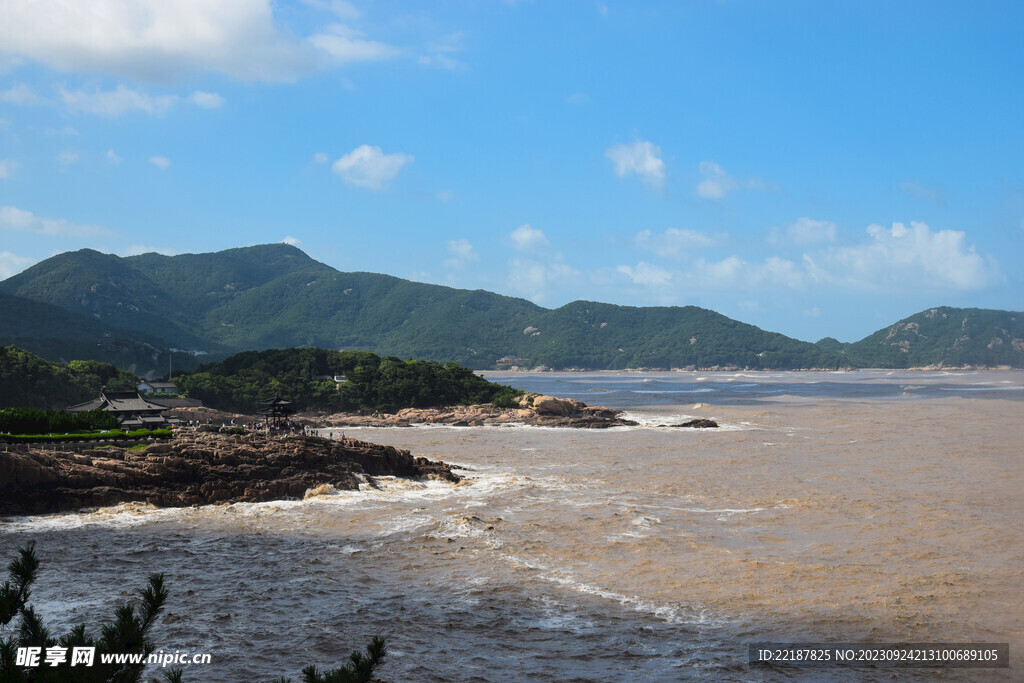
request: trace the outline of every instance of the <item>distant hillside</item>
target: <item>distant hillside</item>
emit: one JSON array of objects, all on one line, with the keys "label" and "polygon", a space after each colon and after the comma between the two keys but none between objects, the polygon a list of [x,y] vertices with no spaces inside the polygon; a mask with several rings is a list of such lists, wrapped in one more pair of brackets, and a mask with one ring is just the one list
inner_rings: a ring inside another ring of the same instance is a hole
[{"label": "distant hillside", "polygon": [[[168,350],[161,339],[143,332],[119,328],[56,306],[0,292],[0,346],[14,345],[52,361],[65,362],[75,359],[93,360],[115,364],[139,375],[166,374],[168,367]],[[174,353],[173,368],[183,370],[198,368],[198,361],[190,354]]]},{"label": "distant hillside", "polygon": [[[476,369],[492,368],[503,357],[518,358],[517,363],[531,367],[602,369],[637,368],[734,367],[775,369],[919,364],[917,358],[961,358],[961,363],[1024,365],[1018,353],[986,353],[991,336],[978,348],[954,337],[945,344],[960,354],[925,352],[920,339],[906,339],[908,347],[870,341],[880,333],[852,345],[826,339],[815,345],[759,329],[699,307],[629,307],[580,301],[550,311],[523,299],[414,282],[372,273],[343,273],[314,260],[294,246],[275,244],[169,257],[153,254],[122,258],[87,250],[60,254],[0,283],[0,292],[48,304],[95,321],[168,346],[207,351],[222,358],[235,351],[298,347],[368,350],[381,355],[455,362]],[[1006,329],[1006,349],[1021,337],[1009,323],[991,329]],[[11,324],[7,338],[19,337],[17,324]],[[999,357],[999,363],[976,360]]]},{"label": "distant hillside", "polygon": [[62,409],[68,405],[94,398],[103,386],[113,390],[134,389],[137,379],[133,374],[119,370],[112,365],[91,361],[73,361],[66,366],[48,362],[37,356],[14,346],[0,347],[0,386],[4,387],[0,395],[0,408],[17,407]]},{"label": "distant hillside", "polygon": [[843,351],[854,366],[897,368],[942,365],[955,367],[969,365],[1024,367],[1024,313],[984,309],[939,307],[923,311],[876,332],[860,341],[843,346]]}]

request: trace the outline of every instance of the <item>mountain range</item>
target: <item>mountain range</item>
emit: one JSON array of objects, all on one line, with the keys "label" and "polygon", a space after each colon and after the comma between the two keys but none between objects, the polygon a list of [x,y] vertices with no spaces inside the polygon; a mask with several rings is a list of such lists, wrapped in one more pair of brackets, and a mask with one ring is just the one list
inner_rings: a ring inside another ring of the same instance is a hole
[{"label": "mountain range", "polygon": [[107,361],[142,374],[164,374],[166,368],[192,369],[204,358],[218,359],[243,350],[310,346],[369,350],[381,355],[456,362],[475,369],[494,368],[498,363],[557,369],[688,368],[737,367],[759,369],[920,366],[938,364],[1024,367],[1024,313],[942,307],[925,310],[851,344],[827,338],[813,344],[766,331],[699,307],[629,307],[581,300],[550,310],[526,300],[479,290],[466,290],[413,282],[381,274],[340,272],[285,244],[270,244],[203,254],[116,256],[87,249],[58,254],[0,283],[0,343],[17,345],[51,360],[90,359]]}]

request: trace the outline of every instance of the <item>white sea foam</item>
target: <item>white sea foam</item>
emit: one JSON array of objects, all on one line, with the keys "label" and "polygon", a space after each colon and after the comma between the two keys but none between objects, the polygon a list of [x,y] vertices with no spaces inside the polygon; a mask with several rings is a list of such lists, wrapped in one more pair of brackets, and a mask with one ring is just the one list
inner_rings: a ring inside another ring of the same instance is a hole
[{"label": "white sea foam", "polygon": [[679,604],[661,604],[633,595],[628,595],[581,581],[568,572],[553,570],[541,574],[540,578],[577,592],[616,602],[635,611],[649,614],[668,623],[683,625],[725,623],[722,619],[715,616],[707,609]]},{"label": "white sea foam", "polygon": [[676,390],[634,390],[629,393],[642,394],[672,395],[683,394],[690,394],[709,393],[715,391],[714,389],[706,387],[698,387],[700,388]]},{"label": "white sea foam", "polygon": [[248,518],[255,522],[266,516],[294,515],[310,507],[341,508],[356,510],[376,508],[385,503],[403,503],[428,502],[451,498],[474,498],[485,497],[496,491],[523,485],[523,479],[508,472],[495,472],[468,479],[463,486],[440,481],[421,481],[385,476],[374,478],[378,488],[364,486],[359,490],[321,489],[304,500],[291,499],[262,502],[244,502],[180,508],[158,508],[144,503],[128,503],[92,510],[35,516],[24,516],[0,519],[0,530],[13,532],[66,530],[86,527],[127,528],[162,522],[207,522],[219,520]]},{"label": "white sea foam", "polygon": [[160,509],[144,503],[124,503],[116,506],[86,510],[79,512],[50,514],[35,516],[18,516],[0,520],[0,530],[16,532],[33,531],[54,531],[76,529],[90,526],[113,527],[132,527],[147,524],[160,519],[172,519],[177,516],[175,507]]}]

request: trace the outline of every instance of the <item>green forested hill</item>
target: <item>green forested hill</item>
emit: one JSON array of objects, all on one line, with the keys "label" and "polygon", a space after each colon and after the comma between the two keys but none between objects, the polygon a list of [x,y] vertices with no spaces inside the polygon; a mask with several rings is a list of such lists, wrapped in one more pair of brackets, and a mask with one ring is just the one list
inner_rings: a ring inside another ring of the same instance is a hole
[{"label": "green forested hill", "polygon": [[[852,345],[825,339],[815,345],[766,331],[696,307],[629,307],[580,301],[550,311],[523,299],[420,283],[372,273],[343,273],[316,261],[293,246],[277,244],[227,250],[218,253],[169,256],[153,254],[122,258],[89,250],[60,254],[0,283],[0,292],[48,304],[100,323],[127,330],[149,344],[210,352],[223,357],[235,351],[304,346],[372,351],[382,355],[455,362],[477,369],[493,367],[498,358],[516,355],[532,367],[605,369],[733,366],[776,369],[818,367],[875,366],[899,367],[932,363],[1024,366],[1017,341],[1024,337],[1005,312],[993,311],[969,315],[967,341],[946,331],[958,309],[939,309],[938,318],[911,318],[896,325],[918,324],[891,334],[888,328]],[[13,325],[6,338],[33,337]],[[941,334],[924,331],[941,322],[945,325]]]},{"label": "green forested hill", "polygon": [[814,345],[767,332],[699,308],[635,308],[579,301],[556,310],[546,310],[524,299],[413,282],[373,273],[340,273],[284,243],[170,257],[153,254],[124,258],[83,250],[53,257],[0,284],[0,291],[56,306],[101,322],[161,338],[166,345],[214,352],[299,346],[369,350],[398,357],[458,362],[474,368],[491,368],[500,356],[519,356],[533,366],[603,368],[738,365],[748,367],[836,366],[839,357]]},{"label": "green forested hill", "polygon": [[207,343],[189,323],[189,317],[180,304],[169,292],[174,291],[173,283],[157,284],[145,273],[133,268],[129,260],[87,249],[54,256],[0,283],[0,291],[21,297],[54,305],[112,326],[129,329],[163,339],[169,344],[188,348]]},{"label": "green forested hill", "polygon": [[[139,375],[167,373],[169,351],[161,339],[143,332],[123,329],[60,307],[0,292],[0,346],[14,345],[51,361],[66,362],[76,359],[85,359],[114,364]],[[191,354],[174,353],[173,368],[183,370],[197,368],[198,362]]]},{"label": "green forested hill", "polygon": [[550,367],[665,368],[733,366],[765,368],[839,367],[841,356],[807,343],[736,321],[712,311],[695,307],[627,307],[591,302],[574,302],[558,309],[544,312],[531,325],[537,329],[524,336],[526,342],[516,346],[520,355]]},{"label": "green forested hill", "polygon": [[855,343],[844,345],[844,351],[851,363],[859,367],[880,367],[897,368],[936,365],[956,366],[971,365],[1024,367],[1024,313],[985,309],[940,307],[923,311],[882,329]]}]

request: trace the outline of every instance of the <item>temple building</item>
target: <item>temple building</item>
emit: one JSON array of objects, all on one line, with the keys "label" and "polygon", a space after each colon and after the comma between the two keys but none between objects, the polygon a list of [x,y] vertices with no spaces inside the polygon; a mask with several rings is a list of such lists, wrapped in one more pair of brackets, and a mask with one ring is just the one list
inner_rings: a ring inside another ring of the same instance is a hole
[{"label": "temple building", "polygon": [[162,414],[168,407],[150,402],[144,398],[136,391],[123,391],[119,392],[109,391],[103,388],[99,397],[90,401],[67,407],[68,412],[83,412],[95,410],[101,410],[113,413],[118,420],[119,427],[126,430],[153,429],[165,428],[171,425],[173,421],[165,418]]}]

